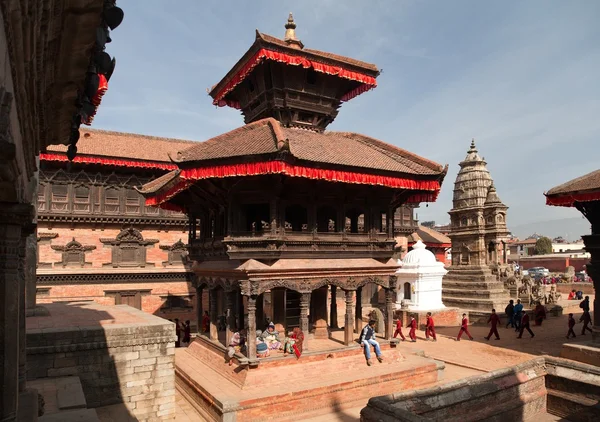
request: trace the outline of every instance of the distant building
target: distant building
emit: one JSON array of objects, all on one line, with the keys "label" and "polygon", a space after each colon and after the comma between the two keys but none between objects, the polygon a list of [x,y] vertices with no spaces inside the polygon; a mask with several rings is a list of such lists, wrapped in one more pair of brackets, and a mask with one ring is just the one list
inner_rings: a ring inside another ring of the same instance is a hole
[{"label": "distant building", "polygon": [[421,225],[419,225],[416,231],[408,236],[407,240],[407,244],[409,251],[412,250],[414,245],[420,240],[421,240],[428,250],[433,253],[437,261],[444,263],[444,265],[450,265],[449,255],[451,244],[450,238],[434,229]]}]

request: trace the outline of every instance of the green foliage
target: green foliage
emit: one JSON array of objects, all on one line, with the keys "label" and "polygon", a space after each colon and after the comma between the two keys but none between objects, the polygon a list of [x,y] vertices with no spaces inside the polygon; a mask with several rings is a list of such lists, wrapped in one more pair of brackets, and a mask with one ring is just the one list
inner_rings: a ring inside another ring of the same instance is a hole
[{"label": "green foliage", "polygon": [[535,255],[541,255],[548,254],[552,253],[552,242],[550,238],[544,236],[537,239],[535,246],[535,250],[534,251]]}]

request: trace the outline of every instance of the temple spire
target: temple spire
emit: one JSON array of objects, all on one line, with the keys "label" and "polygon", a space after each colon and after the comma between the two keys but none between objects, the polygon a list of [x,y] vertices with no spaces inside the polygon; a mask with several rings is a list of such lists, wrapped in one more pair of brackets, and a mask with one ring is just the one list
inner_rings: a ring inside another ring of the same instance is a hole
[{"label": "temple spire", "polygon": [[478,152],[476,148],[475,141],[475,140],[473,137],[472,139],[469,151],[468,151],[469,153],[474,152]]},{"label": "temple spire", "polygon": [[297,49],[303,49],[303,45],[301,41],[297,39],[295,31],[296,25],[293,18],[293,14],[290,12],[287,22],[285,25],[286,30],[284,40],[290,47]]}]

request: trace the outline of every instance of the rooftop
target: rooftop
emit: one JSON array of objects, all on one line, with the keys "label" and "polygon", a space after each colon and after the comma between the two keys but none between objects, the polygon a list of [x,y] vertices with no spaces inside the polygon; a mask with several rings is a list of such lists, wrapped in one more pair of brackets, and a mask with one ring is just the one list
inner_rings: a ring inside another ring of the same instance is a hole
[{"label": "rooftop", "polygon": [[434,246],[433,247],[441,245],[451,245],[451,239],[447,236],[440,232],[431,228],[419,225],[417,231],[408,236],[407,240],[409,244],[415,242],[422,241],[426,245],[430,247]]},{"label": "rooftop", "polygon": [[407,174],[432,176],[445,174],[445,168],[439,164],[402,149],[361,134],[346,132],[327,132],[321,133],[295,128],[285,128],[273,117],[254,122],[201,143],[196,144],[180,152],[175,160],[182,165],[193,162],[199,164],[206,161],[231,159],[233,157],[251,156],[265,158],[285,151],[297,159],[309,162]]},{"label": "rooftop", "polygon": [[[77,157],[88,156],[118,158],[124,158],[133,160],[170,163],[169,155],[175,156],[177,152],[193,145],[194,141],[167,138],[94,129],[83,128],[79,130],[81,135],[77,145],[78,152]],[[61,145],[52,145],[47,148],[47,154],[66,154],[67,146]]]},{"label": "rooftop", "polygon": [[600,200],[600,170],[597,170],[562,184],[551,189],[546,194],[546,205],[566,206],[570,207],[574,206],[575,202],[581,202],[596,201]]}]

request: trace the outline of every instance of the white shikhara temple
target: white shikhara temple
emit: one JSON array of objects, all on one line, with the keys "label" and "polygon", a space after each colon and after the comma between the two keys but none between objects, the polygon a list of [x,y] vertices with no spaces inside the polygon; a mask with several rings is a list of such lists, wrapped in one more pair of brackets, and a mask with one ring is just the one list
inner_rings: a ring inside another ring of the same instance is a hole
[{"label": "white shikhara temple", "polygon": [[397,270],[398,283],[396,308],[399,309],[402,303],[412,311],[437,310],[445,307],[442,301],[442,278],[447,272],[442,262],[437,261],[435,256],[431,251],[427,250],[425,244],[419,239],[413,246],[412,250],[398,263],[403,266]]}]

